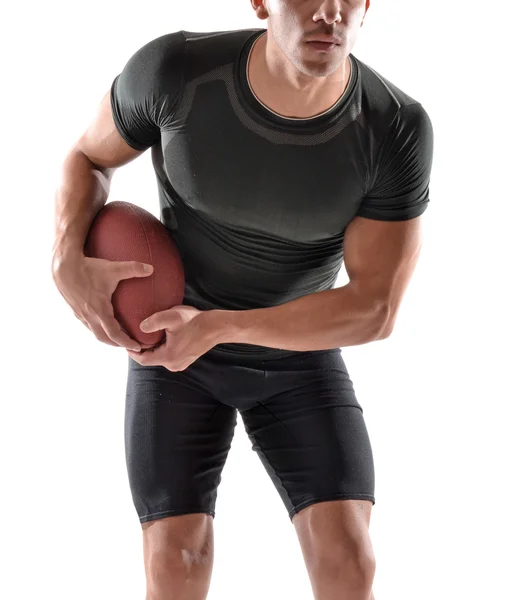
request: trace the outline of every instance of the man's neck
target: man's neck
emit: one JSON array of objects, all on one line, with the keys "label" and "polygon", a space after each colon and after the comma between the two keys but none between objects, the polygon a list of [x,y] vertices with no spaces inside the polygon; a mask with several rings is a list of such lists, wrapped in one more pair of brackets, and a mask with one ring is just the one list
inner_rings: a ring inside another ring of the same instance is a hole
[{"label": "man's neck", "polygon": [[330,77],[324,78],[310,77],[296,70],[292,63],[288,63],[286,56],[280,56],[279,48],[269,45],[268,31],[256,40],[250,52],[247,73],[250,88],[259,101],[272,111],[287,118],[310,118],[318,115],[332,108],[342,96],[349,82],[351,70],[350,58],[348,56],[343,65]]}]

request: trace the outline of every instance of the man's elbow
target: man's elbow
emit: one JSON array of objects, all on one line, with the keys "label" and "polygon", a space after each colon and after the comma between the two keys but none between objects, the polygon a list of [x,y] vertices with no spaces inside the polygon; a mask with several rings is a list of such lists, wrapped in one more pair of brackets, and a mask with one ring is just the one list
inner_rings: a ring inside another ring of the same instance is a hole
[{"label": "man's elbow", "polygon": [[392,333],[394,328],[395,322],[395,317],[389,307],[385,306],[379,312],[377,319],[377,330],[375,340],[383,340],[388,338]]}]

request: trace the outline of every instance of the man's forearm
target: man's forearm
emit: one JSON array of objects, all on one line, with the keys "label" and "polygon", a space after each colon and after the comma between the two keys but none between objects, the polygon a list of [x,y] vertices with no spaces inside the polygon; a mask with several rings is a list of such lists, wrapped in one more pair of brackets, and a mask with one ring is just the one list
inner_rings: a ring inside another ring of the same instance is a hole
[{"label": "man's forearm", "polygon": [[361,295],[355,287],[349,284],[336,289],[313,293],[274,307],[238,311],[220,310],[210,311],[216,315],[217,344],[224,343],[243,343],[297,351],[321,350],[362,344],[382,338],[386,323],[386,311],[382,303],[376,302],[366,295]]},{"label": "man's forearm", "polygon": [[83,248],[90,227],[95,217],[105,204],[108,197],[111,180],[111,176],[108,170],[100,171],[95,166],[85,155],[76,150],[70,150],[66,157],[61,169],[61,179],[56,193],[55,204],[55,237],[53,248],[52,270],[56,271],[71,254],[80,257],[84,256]]}]

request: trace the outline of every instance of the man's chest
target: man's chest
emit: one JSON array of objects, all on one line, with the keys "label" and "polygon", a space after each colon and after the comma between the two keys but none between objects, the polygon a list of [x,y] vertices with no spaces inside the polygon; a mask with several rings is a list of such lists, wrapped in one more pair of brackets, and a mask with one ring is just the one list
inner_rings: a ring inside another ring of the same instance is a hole
[{"label": "man's chest", "polygon": [[233,118],[216,120],[208,118],[197,122],[190,119],[178,133],[161,139],[163,168],[173,188],[184,203],[210,217],[233,226],[249,227],[283,238],[300,242],[310,242],[329,237],[343,231],[354,216],[363,198],[369,166],[365,158],[369,154],[355,127],[321,144],[316,138],[278,136],[278,131],[271,131],[267,136],[238,125]]}]

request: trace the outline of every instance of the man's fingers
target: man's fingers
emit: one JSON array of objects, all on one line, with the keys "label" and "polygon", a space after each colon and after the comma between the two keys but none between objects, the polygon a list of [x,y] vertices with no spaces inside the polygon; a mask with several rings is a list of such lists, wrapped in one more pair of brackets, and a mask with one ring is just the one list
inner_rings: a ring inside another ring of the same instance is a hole
[{"label": "man's fingers", "polygon": [[140,327],[141,330],[146,333],[158,331],[163,328],[158,323],[159,319],[158,319],[157,315],[153,315],[141,322]]},{"label": "man's fingers", "polygon": [[103,302],[98,308],[97,312],[94,315],[94,319],[89,318],[95,327],[94,332],[97,338],[101,341],[108,342],[112,345],[131,349],[140,350],[140,343],[130,338],[122,329],[114,314],[114,310],[111,302]]},{"label": "man's fingers", "polygon": [[156,366],[160,365],[160,360],[154,357],[153,352],[149,350],[142,353],[135,353],[127,350],[128,355],[139,364],[143,366]]},{"label": "man's fingers", "polygon": [[151,265],[135,261],[115,261],[114,270],[119,280],[137,277],[145,277],[150,276],[153,272],[153,266]]},{"label": "man's fingers", "polygon": [[107,333],[104,330],[100,323],[88,323],[88,327],[93,333],[98,340],[106,344],[111,346],[118,347],[118,344],[111,340]]},{"label": "man's fingers", "polygon": [[81,317],[77,312],[73,310],[73,312],[77,319],[89,330],[94,334],[97,339],[102,342],[115,347],[119,345],[110,340],[101,327],[98,325],[93,326],[86,321],[85,318]]},{"label": "man's fingers", "polygon": [[122,330],[120,325],[114,317],[108,317],[101,321],[101,325],[104,330],[111,340],[115,342],[119,345],[128,349],[141,350],[139,343],[131,338]]}]

